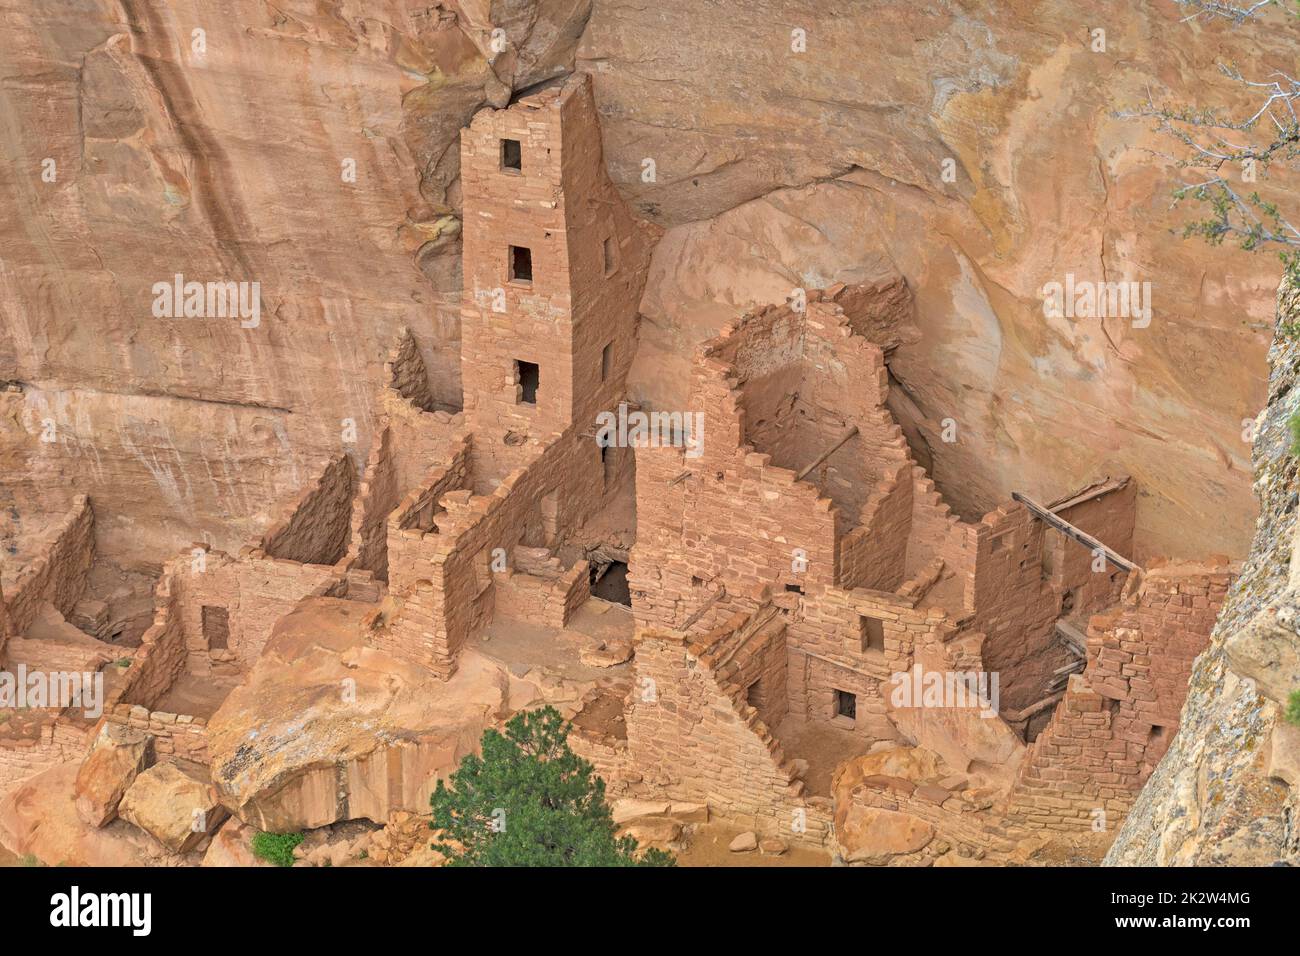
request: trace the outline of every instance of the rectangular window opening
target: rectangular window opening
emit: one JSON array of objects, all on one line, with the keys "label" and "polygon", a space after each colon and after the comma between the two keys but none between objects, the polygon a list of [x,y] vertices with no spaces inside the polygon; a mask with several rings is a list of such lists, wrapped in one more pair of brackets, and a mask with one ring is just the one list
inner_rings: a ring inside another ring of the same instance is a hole
[{"label": "rectangular window opening", "polygon": [[508,139],[500,140],[500,163],[503,170],[522,172],[522,152],[520,140]]},{"label": "rectangular window opening", "polygon": [[215,606],[201,606],[201,624],[202,632],[209,650],[223,650],[228,649],[229,641],[229,612],[225,607]]},{"label": "rectangular window opening", "polygon": [[883,621],[866,616],[859,616],[859,632],[862,652],[884,652],[884,640]]},{"label": "rectangular window opening", "polygon": [[516,359],[515,366],[516,379],[520,390],[518,402],[535,405],[537,401],[537,395],[539,384],[540,372],[537,364]]},{"label": "rectangular window opening", "polygon": [[835,716],[852,720],[856,720],[856,694],[836,689],[834,693]]},{"label": "rectangular window opening", "polygon": [[531,252],[530,248],[511,245],[509,249],[509,279],[516,282],[531,283],[533,278]]}]

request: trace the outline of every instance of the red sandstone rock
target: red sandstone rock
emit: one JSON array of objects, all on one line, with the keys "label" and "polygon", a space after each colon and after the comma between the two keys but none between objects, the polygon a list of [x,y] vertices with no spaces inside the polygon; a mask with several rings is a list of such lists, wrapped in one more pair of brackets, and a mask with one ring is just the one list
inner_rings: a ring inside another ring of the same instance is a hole
[{"label": "red sandstone rock", "polygon": [[269,867],[275,865],[256,856],[252,851],[250,842],[257,829],[242,824],[237,818],[229,818],[213,836],[208,848],[204,855],[201,865],[207,867]]},{"label": "red sandstone rock", "polygon": [[757,835],[751,831],[747,831],[739,834],[733,838],[729,845],[728,849],[732,852],[748,852],[757,848],[759,844]]},{"label": "red sandstone rock", "polygon": [[842,824],[835,828],[840,855],[847,863],[886,864],[893,858],[914,853],[922,849],[934,838],[935,830],[931,825],[911,815],[887,810],[856,806],[850,808]]},{"label": "red sandstone rock", "polygon": [[75,801],[77,812],[83,821],[92,827],[103,827],[116,817],[119,803],[140,772],[145,769],[149,748],[149,739],[145,734],[110,723],[104,723],[92,749],[78,770],[75,785]]},{"label": "red sandstone rock", "polygon": [[142,830],[122,819],[115,820],[102,828],[89,827],[79,816],[74,805],[74,785],[79,765],[71,761],[34,775],[14,788],[0,800],[0,843],[18,856],[30,855],[46,865],[90,866],[101,867],[163,865],[193,865],[194,858],[175,854]]},{"label": "red sandstone rock", "polygon": [[122,799],[118,811],[122,819],[140,828],[173,852],[183,853],[193,849],[214,832],[228,816],[228,811],[218,803],[215,789],[202,768],[171,763],[159,763],[138,775]]},{"label": "red sandstone rock", "polygon": [[436,776],[453,770],[463,756],[475,750],[483,730],[495,723],[508,695],[507,673],[469,651],[464,654],[458,674],[445,685],[429,672],[366,647],[359,604],[322,597],[308,601],[279,622],[246,683],[229,695],[209,725],[213,776],[224,803],[246,823],[272,832],[289,832],[359,817],[384,822],[393,810],[425,810]]}]

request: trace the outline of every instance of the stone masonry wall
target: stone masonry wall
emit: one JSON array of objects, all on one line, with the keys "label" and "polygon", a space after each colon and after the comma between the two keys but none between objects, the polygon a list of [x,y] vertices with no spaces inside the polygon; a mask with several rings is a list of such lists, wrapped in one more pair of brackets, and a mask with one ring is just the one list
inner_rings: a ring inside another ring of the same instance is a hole
[{"label": "stone masonry wall", "polygon": [[0,737],[0,797],[26,779],[49,768],[84,757],[90,738],[88,730],[80,724],[57,719],[51,719],[43,722],[37,735],[18,738]]},{"label": "stone masonry wall", "polygon": [[207,720],[201,717],[150,710],[145,706],[124,704],[116,706],[105,714],[106,721],[142,731],[154,738],[153,745],[159,762],[188,761],[209,766]]},{"label": "stone masonry wall", "polygon": [[975,609],[970,625],[986,634],[982,657],[986,669],[1000,674],[1002,707],[1011,711],[1027,707],[1046,696],[1046,687],[1053,671],[1070,660],[1068,651],[1055,639],[1054,624],[1060,612],[1058,597],[1042,575],[1043,524],[1022,505],[1010,503],[986,515],[981,523],[967,530],[974,561],[968,583],[969,605]]},{"label": "stone masonry wall", "polygon": [[[703,345],[692,370],[691,406],[703,411],[708,429],[701,456],[688,459],[681,448],[643,446],[636,448],[638,538],[628,566],[637,620],[645,626],[679,627],[723,588],[728,597],[697,622],[696,628],[712,627],[734,611],[752,609],[754,604],[730,600],[768,586],[799,586],[808,596],[832,584],[855,586],[870,581],[897,586],[905,577],[913,491],[905,477],[910,461],[903,436],[885,408],[889,380],[879,348],[852,335],[842,310],[813,293],[803,315],[788,307],[770,307],[751,315]],[[794,452],[791,435],[808,427],[802,419],[784,424],[775,404],[782,370],[806,362],[808,384],[863,396],[840,425]],[[858,501],[836,489],[836,464],[883,480],[852,514],[840,514],[834,500]],[[860,432],[803,481],[796,481],[796,471],[774,464],[774,454],[746,445],[751,429],[785,460],[807,466],[843,436],[849,423]],[[850,530],[865,520],[872,528]]]},{"label": "stone masonry wall", "polygon": [[348,455],[340,455],[328,464],[313,487],[304,492],[294,504],[288,517],[263,535],[261,548],[270,557],[307,564],[333,565],[345,556],[351,531],[352,501],[356,486],[356,469]]},{"label": "stone masonry wall", "polygon": [[85,589],[86,579],[94,554],[94,518],[89,499],[82,494],[74,499],[70,510],[51,534],[49,547],[21,571],[8,593],[7,610],[14,633],[22,633],[30,626],[43,602],[50,602],[67,617]]},{"label": "stone masonry wall", "polygon": [[384,418],[377,429],[352,509],[350,543],[346,562],[348,569],[370,570],[379,581],[388,581],[387,523],[389,514],[398,506],[401,496],[393,453],[393,430]]},{"label": "stone masonry wall", "polygon": [[184,669],[188,650],[175,596],[173,563],[168,563],[155,586],[155,612],[153,622],[142,637],[141,644],[135,650],[131,664],[106,704],[109,710],[119,703],[149,707],[164,695]]},{"label": "stone masonry wall", "polygon": [[844,589],[862,588],[884,591],[895,591],[904,583],[913,513],[914,483],[912,479],[910,461],[898,465],[896,472],[877,483],[862,510],[860,526],[841,538],[839,552],[840,584]]},{"label": "stone masonry wall", "polygon": [[[830,588],[804,598],[800,613],[793,615],[789,624],[790,675],[788,679],[791,714],[813,721],[834,720],[835,691],[845,691],[857,696],[856,717],[851,728],[870,737],[892,736],[888,726],[888,686],[893,674],[910,670],[918,642],[940,641],[950,629],[940,609],[917,609],[905,598],[885,592]],[[879,622],[884,644],[879,649],[864,643],[864,619]]]},{"label": "stone masonry wall", "polygon": [[[444,679],[454,672],[456,658],[465,641],[490,619],[494,605],[493,552],[501,548],[508,557],[522,543],[529,528],[535,526],[541,503],[551,495],[557,496],[557,528],[568,530],[580,525],[582,519],[604,500],[603,475],[599,467],[599,449],[593,441],[570,431],[544,450],[538,460],[506,477],[490,495],[479,496],[466,489],[449,492],[440,499],[446,510],[436,517],[439,533],[424,533],[418,540],[418,551],[396,554],[415,541],[406,531],[399,537],[390,533],[390,575],[392,586],[404,594],[404,580],[427,581],[431,584],[409,608],[412,613],[410,631],[416,642],[409,658],[433,667]],[[415,620],[427,613],[431,621]],[[432,660],[423,657],[432,649]]]},{"label": "stone masonry wall", "polygon": [[[1054,531],[1048,530],[1046,546],[1055,591],[1063,595],[1070,590],[1071,615],[1090,615],[1111,607],[1119,600],[1128,573],[1107,563],[1101,571],[1094,571],[1095,556],[1090,549]],[[1136,484],[1130,481],[1121,488],[1057,512],[1061,517],[1090,534],[1124,557],[1133,558],[1133,539],[1136,516]]]},{"label": "stone masonry wall", "polygon": [[590,596],[590,563],[580,560],[567,570],[557,569],[556,573],[544,575],[512,569],[495,577],[495,613],[515,620],[539,623],[547,627],[558,629],[566,627],[574,610]]},{"label": "stone masonry wall", "polygon": [[1233,576],[1228,570],[1178,566],[1153,570],[1122,606],[1094,618],[1088,636],[1089,665],[1085,674],[1074,676],[1048,727],[1036,738],[1010,797],[1010,818],[1027,826],[1063,830],[1117,826],[1174,738],[1193,660],[1204,648]]},{"label": "stone masonry wall", "polygon": [[634,766],[646,769],[646,784],[672,800],[705,803],[735,825],[794,842],[817,846],[823,845],[829,830],[829,800],[804,800],[802,783],[754,708],[744,703],[745,688],[720,681],[705,658],[706,646],[689,644],[685,636],[646,630],[636,640],[635,662],[637,679],[626,709],[628,752]]},{"label": "stone masonry wall", "polygon": [[[271,558],[259,550],[249,548],[236,557],[210,550],[198,556],[183,556],[174,563],[173,585],[179,620],[187,647],[186,666],[189,672],[202,677],[212,673],[235,678],[258,659],[276,621],[309,595],[323,593],[341,574],[333,567]],[[227,648],[210,647],[211,636],[204,631],[204,607],[226,611],[228,625]]]}]

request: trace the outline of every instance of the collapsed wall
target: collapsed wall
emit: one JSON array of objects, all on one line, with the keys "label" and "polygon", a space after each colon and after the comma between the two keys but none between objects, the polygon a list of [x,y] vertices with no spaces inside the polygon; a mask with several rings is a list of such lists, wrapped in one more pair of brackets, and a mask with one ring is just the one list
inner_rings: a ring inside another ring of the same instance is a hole
[{"label": "collapsed wall", "polygon": [[[20,633],[26,630],[35,619],[40,606],[47,602],[53,605],[65,616],[69,615],[85,590],[87,577],[94,556],[94,516],[89,500],[85,495],[76,495],[69,510],[43,532],[40,549],[22,569],[6,589],[5,612],[12,633]],[[0,653],[3,649],[5,633],[0,631]]]},{"label": "collapsed wall", "polygon": [[1011,798],[1010,818],[1029,826],[1113,832],[1179,731],[1179,716],[1193,660],[1202,651],[1233,576],[1229,569],[1179,565],[1161,567],[1148,572],[1122,605],[1092,618],[1087,639],[1088,667],[1084,674],[1074,676],[1052,721],[1035,742]]},{"label": "collapsed wall", "polygon": [[[635,640],[637,681],[627,700],[627,758],[648,777],[653,790],[677,801],[701,802],[722,813],[729,822],[765,835],[820,847],[829,836],[830,800],[804,797],[798,770],[787,758],[758,709],[746,701],[745,671],[752,666],[762,671],[768,645],[781,640],[784,625],[776,615],[741,615],[697,639],[678,633],[644,630]],[[757,702],[771,717],[777,699]]]},{"label": "collapsed wall", "polygon": [[[71,628],[65,620],[83,595],[94,556],[94,516],[88,497],[80,494],[73,499],[69,510],[44,528],[30,547],[30,559],[11,580],[8,592],[0,591],[0,665],[8,672],[18,668],[53,678],[60,672],[93,673],[108,659],[105,645]],[[57,706],[50,700],[43,706],[20,707],[16,699],[5,709],[0,727],[0,792],[6,792],[28,777],[70,759],[76,759],[83,752],[91,722],[73,708]],[[73,642],[61,639],[60,630],[73,634]]]}]

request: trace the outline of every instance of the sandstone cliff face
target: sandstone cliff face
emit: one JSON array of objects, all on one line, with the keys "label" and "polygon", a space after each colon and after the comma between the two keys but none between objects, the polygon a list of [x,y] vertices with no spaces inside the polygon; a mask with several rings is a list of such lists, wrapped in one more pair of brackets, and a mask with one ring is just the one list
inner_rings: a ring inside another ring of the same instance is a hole
[{"label": "sandstone cliff face", "polygon": [[[1282,37],[1240,37],[1217,25],[1179,24],[1175,6],[1033,0],[830,5],[799,0],[634,3],[629,0],[287,0],[281,3],[115,0],[59,5],[0,0],[0,203],[13,212],[0,227],[0,380],[21,383],[0,395],[0,505],[21,507],[70,486],[95,498],[101,552],[126,564],[155,564],[197,538],[233,550],[342,451],[363,460],[374,428],[383,357],[407,324],[424,354],[436,402],[459,404],[458,130],[477,109],[576,68],[592,71],[612,176],[644,216],[667,229],[645,297],[637,395],[659,406],[680,406],[689,348],[750,305],[783,300],[791,288],[903,274],[916,294],[920,338],[892,355],[899,412],[956,507],[975,514],[1012,488],[1050,496],[1104,471],[1132,473],[1144,489],[1138,536],[1141,553],[1244,552],[1252,507],[1241,423],[1260,409],[1270,280],[1265,261],[1184,243],[1168,234],[1170,169],[1134,147],[1153,144],[1140,125],[1108,115],[1152,87],[1188,101],[1232,102],[1233,91],[1206,82],[1216,59],[1248,59],[1264,70],[1283,50]],[[1154,319],[1146,330],[1118,321],[1046,321],[1038,289],[1070,272],[1089,280],[1153,280]],[[154,317],[152,286],[179,273],[192,280],[260,282],[261,321]],[[938,440],[946,418],[958,424],[958,443]],[[1106,29],[1107,52],[1089,49],[1094,27]],[[790,50],[793,29],[806,31],[806,53]]]},{"label": "sandstone cliff face", "polygon": [[[1300,864],[1300,832],[1295,825],[1300,803],[1300,731],[1280,716],[1289,693],[1300,688],[1300,633],[1295,625],[1300,608],[1300,564],[1295,558],[1300,461],[1293,453],[1289,421],[1300,407],[1300,342],[1280,332],[1270,352],[1269,404],[1260,417],[1254,446],[1255,484],[1261,512],[1249,558],[1219,618],[1210,646],[1195,663],[1177,737],[1143,790],[1105,859],[1111,865]],[[1284,285],[1278,296],[1278,324],[1300,320],[1300,289]]]}]

